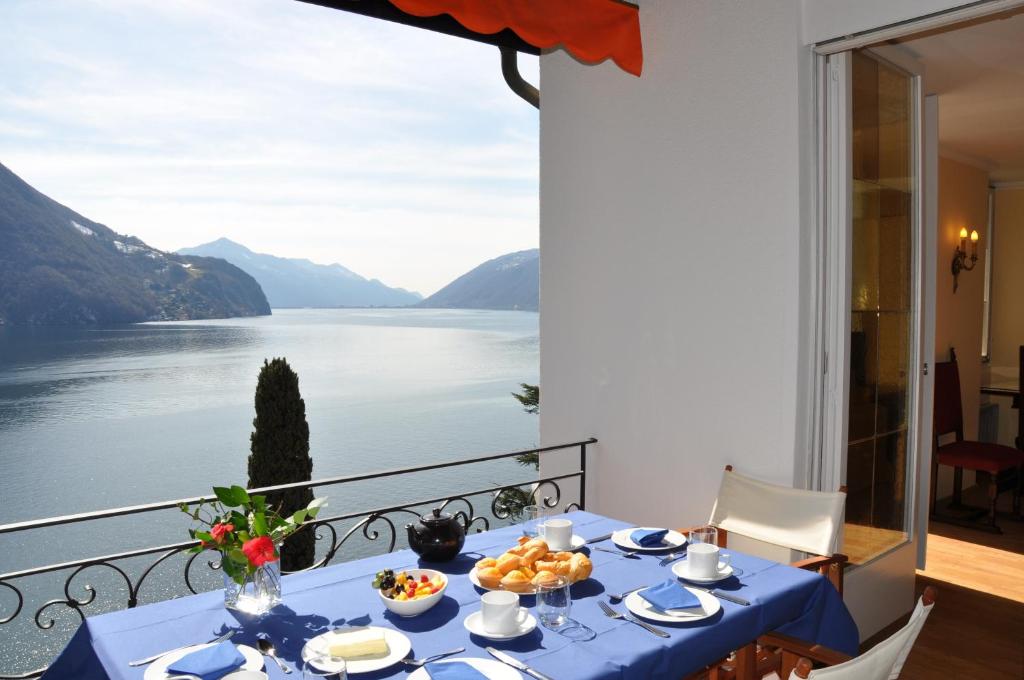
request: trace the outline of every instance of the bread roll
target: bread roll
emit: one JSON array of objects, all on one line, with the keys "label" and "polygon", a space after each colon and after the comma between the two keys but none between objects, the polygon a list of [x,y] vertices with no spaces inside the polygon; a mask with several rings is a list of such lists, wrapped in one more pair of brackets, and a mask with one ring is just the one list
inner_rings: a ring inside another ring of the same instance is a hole
[{"label": "bread roll", "polygon": [[519,556],[509,553],[505,553],[498,557],[496,567],[503,575],[507,574],[512,571],[519,568],[521,561]]},{"label": "bread roll", "polygon": [[500,587],[501,581],[504,576],[496,567],[486,567],[476,571],[476,576],[482,587],[489,589],[496,589]]},{"label": "bread roll", "polygon": [[532,592],[533,586],[530,579],[520,570],[512,570],[501,579],[501,587],[508,590],[519,593]]},{"label": "bread roll", "polygon": [[478,561],[475,565],[476,569],[480,570],[486,568],[490,567],[494,567],[497,565],[497,561],[495,558],[487,557]]}]

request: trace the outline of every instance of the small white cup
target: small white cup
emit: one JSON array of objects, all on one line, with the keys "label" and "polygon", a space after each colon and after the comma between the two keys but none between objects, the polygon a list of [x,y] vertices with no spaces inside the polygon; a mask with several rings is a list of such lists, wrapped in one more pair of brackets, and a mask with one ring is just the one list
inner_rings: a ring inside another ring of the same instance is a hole
[{"label": "small white cup", "polygon": [[729,565],[730,555],[722,554],[718,546],[708,543],[694,543],[687,548],[687,560],[689,564],[689,570],[691,575],[698,578],[713,578],[718,576],[722,570]]},{"label": "small white cup", "polygon": [[565,519],[548,519],[539,528],[539,534],[548,544],[552,551],[560,551],[569,549],[572,543],[573,529],[573,524],[571,520]]},{"label": "small white cup", "polygon": [[515,593],[507,591],[492,591],[484,594],[481,598],[481,619],[483,627],[487,632],[495,634],[511,634],[518,630],[525,621],[528,614],[527,610],[519,606],[519,596]]}]

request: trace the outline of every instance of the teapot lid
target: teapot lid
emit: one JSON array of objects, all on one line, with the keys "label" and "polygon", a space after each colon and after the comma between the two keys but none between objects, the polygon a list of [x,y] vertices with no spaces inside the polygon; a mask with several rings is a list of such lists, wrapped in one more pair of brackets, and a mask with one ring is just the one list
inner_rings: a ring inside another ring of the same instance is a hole
[{"label": "teapot lid", "polygon": [[438,526],[451,523],[455,518],[449,513],[442,513],[440,508],[434,508],[431,513],[426,514],[420,517],[420,522],[427,526]]}]

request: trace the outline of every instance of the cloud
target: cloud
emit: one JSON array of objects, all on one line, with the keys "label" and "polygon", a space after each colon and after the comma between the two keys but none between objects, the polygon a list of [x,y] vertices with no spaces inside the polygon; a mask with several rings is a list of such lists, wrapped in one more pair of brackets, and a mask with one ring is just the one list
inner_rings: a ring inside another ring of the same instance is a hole
[{"label": "cloud", "polygon": [[[501,78],[497,50],[488,46],[298,2],[275,0],[51,0],[4,0],[0,12],[0,161],[44,192],[93,219],[167,250],[227,236],[259,250],[323,262],[338,261],[366,276],[429,293],[484,259],[537,244],[538,131],[536,111],[511,93]],[[526,58],[524,71],[536,81],[536,59]]]}]

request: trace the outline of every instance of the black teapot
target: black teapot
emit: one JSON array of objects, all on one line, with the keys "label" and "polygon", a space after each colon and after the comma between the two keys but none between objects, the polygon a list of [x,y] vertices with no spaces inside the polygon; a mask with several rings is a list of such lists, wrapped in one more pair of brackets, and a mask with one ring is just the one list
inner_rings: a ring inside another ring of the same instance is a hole
[{"label": "black teapot", "polygon": [[436,508],[431,513],[421,517],[418,525],[410,524],[406,525],[409,547],[424,560],[430,562],[442,562],[452,560],[459,552],[465,543],[465,529],[455,516],[447,513],[442,513],[440,509]]}]

